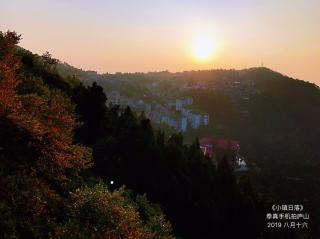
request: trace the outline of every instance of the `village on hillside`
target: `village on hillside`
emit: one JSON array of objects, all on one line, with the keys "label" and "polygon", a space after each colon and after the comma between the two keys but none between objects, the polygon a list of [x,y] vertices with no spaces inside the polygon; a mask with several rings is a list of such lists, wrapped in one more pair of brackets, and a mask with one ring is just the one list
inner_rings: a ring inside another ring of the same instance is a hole
[{"label": "village on hillside", "polygon": [[[156,103],[148,103],[141,99],[136,99],[123,96],[118,91],[112,90],[114,91],[107,92],[108,104],[113,105],[118,105],[122,107],[130,106],[134,112],[144,112],[145,116],[153,122],[158,124],[163,123],[173,128],[179,132],[187,132],[188,129],[197,129],[201,126],[205,126],[209,125],[209,114],[196,112],[189,107],[193,105],[193,97],[177,98],[171,101],[167,100],[164,104]],[[220,139],[215,140],[209,137],[199,139],[200,148],[203,154],[210,160],[217,165],[217,162],[222,159],[224,155],[228,155],[229,165],[236,171],[245,171],[248,169],[245,161],[239,152],[240,150],[240,145],[236,140]]]},{"label": "village on hillside", "polygon": [[196,129],[203,125],[205,126],[209,125],[209,114],[205,113],[201,113],[191,109],[191,107],[193,104],[193,98],[189,97],[185,98],[177,98],[172,101],[168,101],[163,104],[157,103],[146,103],[143,99],[139,99],[129,98],[122,95],[117,91],[111,91],[107,92],[108,104],[118,105],[122,107],[129,106],[136,112],[144,112],[147,118],[148,118],[153,122],[158,124],[163,123],[173,128],[179,132],[187,132],[189,128]]}]

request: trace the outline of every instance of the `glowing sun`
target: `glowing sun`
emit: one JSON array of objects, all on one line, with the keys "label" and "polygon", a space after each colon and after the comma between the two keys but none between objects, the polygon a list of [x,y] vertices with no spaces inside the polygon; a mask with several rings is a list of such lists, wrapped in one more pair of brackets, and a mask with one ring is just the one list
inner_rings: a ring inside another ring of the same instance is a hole
[{"label": "glowing sun", "polygon": [[206,60],[210,58],[213,54],[215,49],[215,44],[213,40],[209,38],[201,37],[203,38],[199,38],[195,39],[192,45],[192,50],[193,54],[197,59],[202,60]]}]

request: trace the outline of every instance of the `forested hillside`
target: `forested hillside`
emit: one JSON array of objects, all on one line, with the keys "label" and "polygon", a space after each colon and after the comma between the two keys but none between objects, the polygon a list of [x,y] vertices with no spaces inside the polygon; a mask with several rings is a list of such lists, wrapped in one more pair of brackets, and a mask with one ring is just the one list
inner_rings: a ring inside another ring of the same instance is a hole
[{"label": "forested hillside", "polygon": [[[271,147],[256,147],[270,142],[269,134],[280,131],[261,128],[263,116],[272,124],[275,119],[266,114],[275,100],[278,104],[277,113],[287,117],[282,110],[288,103],[295,102],[295,98],[278,99],[277,91],[281,89],[261,80],[261,89],[252,103],[248,103],[245,110],[249,111],[250,121],[238,120],[239,107],[226,96],[232,93],[221,83],[224,90],[194,89],[174,94],[192,94],[198,107],[210,111],[218,130],[230,132],[243,143],[243,152],[253,164],[249,173],[235,175],[228,162],[228,154],[215,166],[201,151],[196,137],[186,145],[182,134],[174,134],[167,138],[163,132],[153,129],[149,120],[143,113],[133,112],[129,107],[109,106],[103,88],[99,85],[104,76],[99,76],[95,84],[91,77],[84,85],[78,78],[89,74],[65,70],[64,75],[60,75],[58,61],[51,58],[50,54],[39,56],[17,46],[20,38],[15,32],[0,33],[0,238],[235,238],[313,238],[317,234],[316,215],[311,215],[312,227],[308,230],[293,230],[283,231],[271,230],[266,227],[266,215],[272,205],[286,199],[287,194],[279,198],[276,192],[287,188],[277,188],[272,180],[277,180],[284,172],[292,172],[280,165],[277,170],[268,164],[272,154],[281,155],[289,150],[279,150],[288,147],[280,139],[287,136],[284,132],[277,143],[278,151]],[[163,72],[160,89],[175,89],[174,84],[178,85],[184,77],[189,87],[194,84],[194,73],[182,73],[173,75],[177,81],[170,81],[171,73]],[[320,196],[312,192],[315,198],[309,198],[307,193],[300,203],[306,204],[310,213],[315,212],[316,200]],[[304,116],[295,115],[295,108],[288,112],[300,123],[312,115],[317,118],[317,107],[310,107],[310,112]],[[301,100],[300,109],[318,100],[318,88],[308,85],[313,100]],[[315,143],[303,152],[315,154],[306,167],[318,165]],[[231,71],[216,71],[217,76],[228,74],[238,74]],[[299,82],[292,85],[293,90],[301,90]],[[136,80],[142,75],[149,81],[148,75],[135,74]],[[318,186],[313,174],[310,178],[311,182]],[[151,74],[152,84],[158,74]],[[205,80],[210,79],[210,74],[204,73]],[[300,130],[296,129],[296,137],[300,137]],[[252,128],[248,127],[244,122],[251,122]],[[223,107],[219,114],[216,107]],[[311,186],[302,182],[301,187]],[[207,129],[214,133],[216,128]],[[290,159],[284,161],[290,166]],[[259,112],[255,102],[259,102]],[[259,164],[259,159],[266,163]],[[297,161],[303,164],[303,159]],[[127,76],[120,74],[123,79]]]},{"label": "forested hillside", "polygon": [[191,90],[187,94],[194,97],[196,105],[210,114],[213,124],[207,128],[191,132],[186,136],[191,139],[194,135],[201,136],[211,134],[215,137],[227,137],[237,139],[241,145],[241,153],[251,165],[251,173],[257,182],[261,183],[266,190],[271,191],[279,201],[288,201],[305,202],[313,212],[315,218],[319,214],[317,210],[320,200],[320,182],[318,176],[320,169],[320,144],[318,138],[320,134],[320,128],[317,122],[320,122],[320,90],[318,86],[307,82],[290,78],[265,68],[254,68],[241,71],[229,78],[217,81],[222,82],[229,80],[229,84],[217,90],[207,89],[197,89]]},{"label": "forested hillside", "polygon": [[79,125],[75,111],[75,106],[70,97],[81,85],[78,80],[63,78],[55,70],[55,61],[47,54],[40,57],[16,46],[20,37],[13,32],[0,33],[0,211],[1,216],[0,225],[0,238],[171,238],[171,226],[160,210],[159,206],[149,203],[145,196],[131,193],[123,188],[109,190],[102,178],[94,176],[84,176],[93,165],[92,150],[88,147],[75,143],[74,131]]},{"label": "forested hillside", "polygon": [[[178,73],[163,72],[145,73],[133,73],[99,74],[92,72],[77,71],[62,64],[59,68],[63,68],[66,75],[78,74],[85,84],[92,84],[93,80],[103,87],[105,92],[117,91],[122,95],[147,102],[170,102],[174,98],[193,97],[193,109],[202,112],[206,112],[210,117],[210,125],[188,130],[183,134],[186,143],[192,143],[196,138],[207,137],[236,139],[240,144],[242,155],[251,166],[250,172],[256,181],[258,181],[280,201],[304,201],[316,208],[320,198],[320,182],[317,175],[320,170],[320,144],[318,138],[320,134],[320,89],[317,85],[300,80],[291,78],[263,67],[240,70],[225,70],[189,71]],[[297,190],[290,190],[293,186]]]}]

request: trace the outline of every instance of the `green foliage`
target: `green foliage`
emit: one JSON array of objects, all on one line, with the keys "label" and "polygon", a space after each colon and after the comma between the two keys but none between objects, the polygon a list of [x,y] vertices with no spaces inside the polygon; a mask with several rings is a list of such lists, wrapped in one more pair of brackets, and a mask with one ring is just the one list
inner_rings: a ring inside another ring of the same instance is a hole
[{"label": "green foliage", "polygon": [[125,196],[123,187],[111,193],[104,184],[100,183],[91,188],[86,186],[78,189],[70,194],[67,210],[67,221],[58,228],[55,233],[54,238],[126,238],[131,239],[138,238],[170,238],[171,228],[165,219],[160,209],[151,205],[146,198],[142,196],[138,196],[136,202],[133,202]]},{"label": "green foliage", "polygon": [[[269,187],[284,198],[297,197],[295,190],[284,190],[291,183],[285,184],[279,178],[280,173],[297,172],[301,177],[306,174],[297,167],[313,168],[308,187],[304,182],[297,184],[298,192],[305,191],[305,199],[314,194],[314,202],[320,197],[314,191],[320,187],[314,179],[319,165],[315,160],[318,156],[315,150],[317,129],[311,126],[319,122],[319,109],[311,103],[319,103],[319,89],[311,85],[291,80],[284,80],[282,76],[266,69],[257,69],[240,72],[222,70],[171,74],[167,72],[142,74],[120,74],[103,76],[116,81],[116,87],[123,88],[122,79],[131,78],[129,93],[134,95],[144,89],[143,82],[160,79],[159,87],[164,90],[178,88],[170,83],[183,79],[191,83],[197,80],[208,81],[212,79],[229,79],[255,80],[260,94],[255,95],[250,102],[233,102],[230,98],[234,92],[228,90],[224,81],[217,81],[223,91],[197,90],[191,92],[197,107],[214,116],[214,130],[239,139],[246,155],[264,169],[262,176],[253,171],[243,175],[235,175],[227,162],[235,156],[227,153],[216,165],[203,155],[199,148],[198,139],[187,146],[181,134],[173,134],[167,140],[163,132],[155,132],[143,113],[138,116],[128,107],[122,110],[117,106],[106,107],[107,100],[102,87],[97,84],[83,86],[74,74],[96,75],[91,72],[79,72],[72,68],[73,77],[61,76],[56,69],[62,65],[47,53],[40,57],[16,46],[20,38],[14,33],[0,33],[0,238],[173,238],[172,231],[184,238],[270,238],[274,234],[265,231],[265,208],[274,199],[264,192]],[[242,118],[241,112],[244,108],[251,112],[248,118]],[[114,192],[100,182],[100,178],[109,183]],[[313,159],[307,164],[302,163],[304,156]],[[311,97],[305,100],[301,89]],[[130,188],[132,192],[124,191],[123,184]],[[269,165],[268,161],[274,162],[277,170]],[[278,238],[286,238],[287,234],[277,234]],[[300,113],[307,108],[311,110],[304,115]],[[300,144],[300,137],[309,138]],[[297,163],[290,166],[289,158]],[[88,170],[92,157],[93,167]],[[288,235],[293,238],[298,235],[293,233]],[[163,211],[172,223],[172,228]],[[285,125],[291,117],[291,124]],[[266,118],[271,125],[265,125]],[[63,68],[66,76],[68,69]]]},{"label": "green foliage", "polygon": [[170,234],[172,230],[171,226],[168,222],[161,210],[160,206],[156,204],[152,204],[147,198],[146,195],[137,195],[135,201],[136,207],[141,217],[141,219],[145,224],[146,230],[147,230],[153,233],[153,238],[157,239],[168,238],[173,238]]},{"label": "green foliage", "polygon": [[[57,61],[48,54],[40,57],[17,47],[19,37],[14,32],[0,33],[0,211],[1,215],[0,226],[0,238],[7,238],[170,238],[171,229],[169,223],[165,221],[161,211],[147,216],[142,222],[135,203],[129,198],[124,196],[122,189],[110,192],[102,183],[92,187],[84,186],[87,178],[79,176],[91,165],[91,150],[83,145],[74,143],[73,138],[74,129],[78,124],[74,115],[75,108],[68,95],[77,91],[73,85],[55,72],[55,65]],[[96,96],[101,93],[97,103],[104,101],[92,112],[97,112],[96,119],[104,115],[104,110],[105,96],[97,85],[92,92]],[[155,221],[152,216],[162,218],[163,225],[151,224],[148,221]],[[99,179],[96,177],[87,179],[92,184]],[[90,101],[90,94],[84,96]],[[102,113],[99,114],[99,107],[102,107]],[[144,207],[154,207],[149,204]]]},{"label": "green foliage", "polygon": [[[218,165],[218,171],[215,165],[201,153],[198,141],[190,145],[183,144],[183,138],[181,134],[173,135],[166,141],[162,132],[154,133],[149,120],[144,118],[143,114],[136,117],[129,107],[121,110],[117,107],[112,108],[104,108],[104,113],[97,117],[93,122],[104,122],[104,124],[94,124],[85,120],[80,130],[87,129],[88,135],[76,138],[82,143],[88,144],[87,139],[91,132],[96,131],[100,133],[98,137],[91,137],[96,140],[89,142],[93,147],[94,172],[109,182],[113,180],[116,187],[124,184],[133,189],[135,193],[142,194],[146,193],[151,200],[161,205],[173,225],[176,232],[186,238],[209,238],[213,235],[225,235],[232,236],[234,232],[229,230],[230,225],[240,230],[243,225],[239,222],[244,215],[238,213],[243,210],[252,210],[253,206],[258,210],[262,210],[262,206],[257,206],[256,198],[245,198],[241,193],[232,170],[223,164]],[[249,230],[244,233],[248,238],[255,238],[261,228],[257,226],[257,230]],[[82,112],[92,112],[89,104],[77,111],[80,116]],[[90,92],[99,86],[93,85],[82,89],[85,91]],[[97,100],[102,100],[100,105],[106,101],[96,94],[92,96]],[[251,218],[247,218],[248,222],[254,223]],[[142,207],[143,211],[150,209]],[[246,203],[248,199],[252,203]],[[149,224],[154,222],[145,222]]]}]

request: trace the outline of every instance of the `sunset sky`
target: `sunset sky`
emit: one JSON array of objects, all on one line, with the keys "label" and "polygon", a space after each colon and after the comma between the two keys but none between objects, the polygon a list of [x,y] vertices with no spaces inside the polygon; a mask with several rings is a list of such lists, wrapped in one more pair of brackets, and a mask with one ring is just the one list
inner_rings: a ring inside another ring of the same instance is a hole
[{"label": "sunset sky", "polygon": [[0,0],[0,31],[15,30],[22,35],[21,46],[40,54],[49,51],[54,57],[80,68],[105,72],[142,72],[167,70],[176,71],[221,68],[232,68],[239,69],[253,67],[262,65],[292,77],[320,84],[320,0],[314,0],[192,0],[161,0],[157,1],[145,0],[31,0],[12,0],[8,1]]}]

